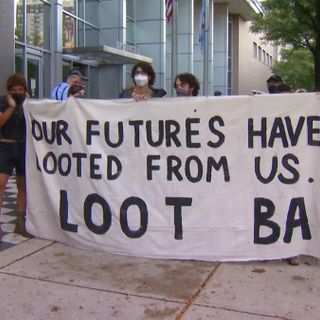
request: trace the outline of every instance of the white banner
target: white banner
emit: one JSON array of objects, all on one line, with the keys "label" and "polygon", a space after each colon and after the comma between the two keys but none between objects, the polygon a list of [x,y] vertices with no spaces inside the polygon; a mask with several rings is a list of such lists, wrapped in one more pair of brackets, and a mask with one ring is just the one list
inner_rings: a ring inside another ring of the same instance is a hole
[{"label": "white banner", "polygon": [[162,258],[194,259],[214,261],[242,260],[283,258],[300,254],[305,254],[320,257],[320,201],[319,192],[320,172],[319,168],[320,150],[320,95],[299,93],[278,95],[152,99],[138,103],[128,99],[118,100],[88,100],[71,98],[65,102],[46,100],[28,101],[25,107],[27,122],[27,230],[35,236],[58,241],[74,246],[118,254]]}]

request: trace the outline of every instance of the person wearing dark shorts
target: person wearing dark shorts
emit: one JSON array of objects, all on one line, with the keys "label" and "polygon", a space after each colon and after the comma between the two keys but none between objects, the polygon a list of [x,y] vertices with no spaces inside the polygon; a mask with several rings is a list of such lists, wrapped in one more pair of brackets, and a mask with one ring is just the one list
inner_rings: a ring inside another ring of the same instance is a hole
[{"label": "person wearing dark shorts", "polygon": [[[28,90],[25,78],[19,74],[12,74],[7,80],[7,95],[0,97],[0,214],[2,206],[5,188],[9,178],[15,169],[17,185],[17,209],[18,217],[15,229],[15,232],[27,237],[31,236],[27,232],[25,228],[26,200],[25,158],[25,135],[26,128],[24,115],[22,106],[26,96],[28,95]],[[0,229],[0,237],[2,236],[2,232]]]}]

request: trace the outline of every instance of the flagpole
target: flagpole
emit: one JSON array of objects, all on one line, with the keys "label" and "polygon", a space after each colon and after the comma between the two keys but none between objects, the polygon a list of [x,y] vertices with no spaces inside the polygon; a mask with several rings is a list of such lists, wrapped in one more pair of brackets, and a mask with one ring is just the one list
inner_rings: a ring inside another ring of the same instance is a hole
[{"label": "flagpole", "polygon": [[172,80],[171,91],[171,95],[174,96],[174,93],[173,82],[178,72],[178,0],[173,0],[173,7],[172,26],[171,47],[172,58],[171,61],[171,76]]},{"label": "flagpole", "polygon": [[205,4],[205,14],[204,41],[204,50],[203,71],[203,94],[206,96],[210,95],[209,94],[209,45],[210,47],[209,38],[209,0],[204,0]]}]

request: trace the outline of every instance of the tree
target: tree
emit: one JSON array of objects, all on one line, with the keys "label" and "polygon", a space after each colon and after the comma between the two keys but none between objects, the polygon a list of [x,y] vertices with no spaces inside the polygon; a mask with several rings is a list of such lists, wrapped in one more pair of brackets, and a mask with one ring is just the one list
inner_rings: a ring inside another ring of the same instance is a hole
[{"label": "tree", "polygon": [[286,46],[289,45],[294,49],[306,49],[310,51],[313,57],[314,65],[314,88],[319,91],[320,89],[320,0],[266,0],[262,2],[264,14],[257,14],[253,17],[251,29],[252,32],[263,34],[262,39],[275,42],[277,44]]},{"label": "tree", "polygon": [[313,57],[309,50],[303,49],[296,49],[282,49],[281,54],[281,60],[278,62],[276,62],[272,69],[273,73],[281,76],[284,81],[288,84],[294,89],[303,88],[310,91],[314,90],[314,64]]}]

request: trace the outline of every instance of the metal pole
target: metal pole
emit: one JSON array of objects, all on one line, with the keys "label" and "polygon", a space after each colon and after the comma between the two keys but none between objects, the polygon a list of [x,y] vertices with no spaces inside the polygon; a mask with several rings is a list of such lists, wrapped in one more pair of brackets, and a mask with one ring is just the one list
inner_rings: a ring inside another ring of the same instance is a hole
[{"label": "metal pole", "polygon": [[171,95],[173,96],[174,94],[173,81],[178,72],[178,0],[173,0],[173,8],[172,27],[171,48],[172,57],[171,64],[171,77],[172,81],[171,88]]},{"label": "metal pole", "polygon": [[210,46],[209,39],[209,0],[205,0],[205,19],[204,40],[204,50],[203,71],[203,93],[206,97],[209,93],[209,44]]}]

